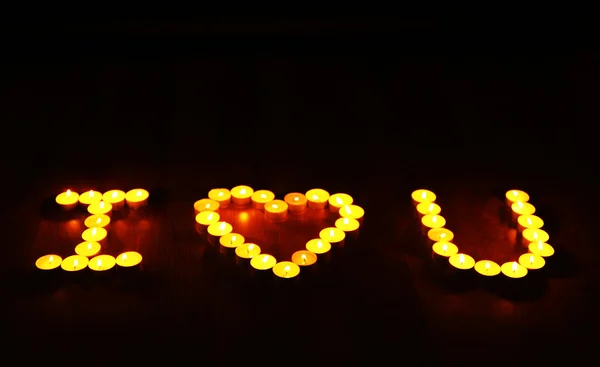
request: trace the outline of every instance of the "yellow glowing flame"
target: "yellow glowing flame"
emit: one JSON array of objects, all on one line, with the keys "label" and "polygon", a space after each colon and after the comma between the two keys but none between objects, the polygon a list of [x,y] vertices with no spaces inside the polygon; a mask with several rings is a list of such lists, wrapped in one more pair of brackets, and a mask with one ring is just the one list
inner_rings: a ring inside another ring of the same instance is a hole
[{"label": "yellow glowing flame", "polygon": [[490,269],[490,264],[488,260],[485,265],[485,267],[486,271]]},{"label": "yellow glowing flame", "polygon": [[122,255],[122,260],[125,261],[127,260],[127,254],[125,253],[123,254]]},{"label": "yellow glowing flame", "polygon": [[442,239],[446,237],[446,233],[441,233],[439,237],[441,239]]},{"label": "yellow glowing flame", "polygon": [[94,196],[94,191],[92,190],[89,191],[89,196],[92,197]]},{"label": "yellow glowing flame", "polygon": [[265,263],[267,263],[269,259],[269,258],[266,254],[263,258],[262,262]]},{"label": "yellow glowing flame", "polygon": [[312,196],[313,201],[314,200],[318,200],[319,199],[318,195],[314,194]]},{"label": "yellow glowing flame", "polygon": [[272,208],[274,209],[278,209],[278,205],[276,204],[272,204]]},{"label": "yellow glowing flame", "polygon": [[303,264],[305,264],[307,260],[307,258],[305,254],[302,254],[301,257]]},{"label": "yellow glowing flame", "polygon": [[100,267],[102,266],[102,261],[103,260],[99,259],[97,261],[97,266]]},{"label": "yellow glowing flame", "polygon": [[96,224],[100,224],[101,223],[101,219],[99,216],[96,221]]},{"label": "yellow glowing flame", "polygon": [[66,196],[70,196],[71,195],[71,191],[69,188],[66,193]]},{"label": "yellow glowing flame", "polygon": [[263,199],[267,198],[265,197],[267,196],[263,193],[259,196]]},{"label": "yellow glowing flame", "polygon": [[79,262],[78,263],[78,259],[75,259],[73,263],[73,267],[76,268],[77,267]]},{"label": "yellow glowing flame", "polygon": [[426,199],[427,194],[424,190],[421,195],[421,197],[422,199]]},{"label": "yellow glowing flame", "polygon": [[460,254],[459,257],[459,261],[462,266],[464,263],[464,261],[465,259],[463,254]]},{"label": "yellow glowing flame", "polygon": [[344,225],[348,225],[349,221],[349,219],[348,218],[344,218],[343,221],[343,223]]},{"label": "yellow glowing flame", "polygon": [[533,232],[533,237],[534,239],[538,239],[538,232],[536,231]]},{"label": "yellow glowing flame", "polygon": [[512,267],[512,271],[515,272],[518,270],[518,265],[516,261],[514,263],[513,261]]},{"label": "yellow glowing flame", "polygon": [[343,204],[343,201],[338,197],[336,197],[336,202],[339,204]]},{"label": "yellow glowing flame", "polygon": [[246,193],[246,189],[244,188],[243,188],[240,190],[240,194],[243,195],[247,194]]},{"label": "yellow glowing flame", "polygon": [[530,264],[533,264],[534,260],[534,256],[532,255],[531,254],[529,258]]},{"label": "yellow glowing flame", "polygon": [[92,236],[95,236],[97,233],[97,229],[95,226],[92,230]]},{"label": "yellow glowing flame", "polygon": [[254,244],[249,244],[247,248],[249,250],[247,251],[252,251],[254,248]]},{"label": "yellow glowing flame", "polygon": [[431,212],[434,210],[434,205],[432,202],[428,207],[428,211]]},{"label": "yellow glowing flame", "polygon": [[520,201],[518,201],[517,204],[519,208],[523,208],[524,206],[524,204]]},{"label": "yellow glowing flame", "polygon": [[226,229],[226,222],[222,222],[219,227],[220,230],[223,231]]},{"label": "yellow glowing flame", "polygon": [[284,272],[285,270],[286,276],[288,274],[290,270],[290,266],[288,265],[284,267]]},{"label": "yellow glowing flame", "polygon": [[143,191],[139,190],[136,192],[136,196],[142,196],[142,192]]},{"label": "yellow glowing flame", "polygon": [[352,212],[350,207],[348,206],[346,206],[346,211],[349,216]]},{"label": "yellow glowing flame", "polygon": [[532,222],[531,218],[528,217],[527,220],[528,225],[532,225]]},{"label": "yellow glowing flame", "polygon": [[99,204],[99,206],[101,209],[104,208],[105,203],[103,202],[105,201],[101,201]]},{"label": "yellow glowing flame", "polygon": [[332,228],[329,232],[329,234],[331,238],[335,237],[335,232]]},{"label": "yellow glowing flame", "polygon": [[447,244],[443,244],[442,247],[443,252],[446,253],[448,249],[448,248]]},{"label": "yellow glowing flame", "polygon": [[432,218],[432,221],[433,223],[437,222],[437,217],[435,214]]},{"label": "yellow glowing flame", "polygon": [[207,216],[207,220],[210,220],[208,221],[212,220],[213,216],[213,213],[209,213]]},{"label": "yellow glowing flame", "polygon": [[541,251],[543,250],[543,244],[540,240],[538,243],[538,250]]},{"label": "yellow glowing flame", "polygon": [[513,196],[516,196],[514,197],[518,196],[518,194],[517,190],[513,190],[512,192]]},{"label": "yellow glowing flame", "polygon": [[205,206],[206,209],[209,209],[210,207],[210,203],[207,203]]},{"label": "yellow glowing flame", "polygon": [[52,263],[54,259],[55,258],[51,255],[49,258],[49,263]]},{"label": "yellow glowing flame", "polygon": [[322,246],[322,241],[320,240],[317,241],[317,246],[318,248],[322,248],[323,244]]},{"label": "yellow glowing flame", "polygon": [[92,250],[92,245],[89,241],[88,243],[88,244],[87,248],[89,252],[90,251]]},{"label": "yellow glowing flame", "polygon": [[299,197],[296,196],[292,199],[295,201],[299,201]]},{"label": "yellow glowing flame", "polygon": [[111,198],[116,198],[118,194],[118,192],[117,191],[113,191],[111,196],[113,197]]},{"label": "yellow glowing flame", "polygon": [[219,197],[224,195],[224,194],[221,190],[218,194]]},{"label": "yellow glowing flame", "polygon": [[231,238],[231,243],[234,243],[236,240],[237,238],[234,234]]}]

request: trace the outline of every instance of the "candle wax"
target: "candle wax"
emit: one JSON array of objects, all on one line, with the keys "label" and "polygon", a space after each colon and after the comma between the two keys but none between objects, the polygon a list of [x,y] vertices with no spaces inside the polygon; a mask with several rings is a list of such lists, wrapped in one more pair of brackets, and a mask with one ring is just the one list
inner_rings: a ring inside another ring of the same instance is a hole
[{"label": "candle wax", "polygon": [[103,196],[101,192],[100,192],[92,190],[80,194],[79,199],[80,204],[89,205],[95,202],[101,201]]},{"label": "candle wax", "polygon": [[236,247],[235,252],[238,257],[246,259],[250,259],[253,258],[261,253],[261,248],[257,245],[253,243],[245,243]]},{"label": "candle wax", "polygon": [[35,265],[38,269],[43,270],[52,270],[58,268],[60,265],[61,267],[62,259],[60,256],[53,254],[49,254],[41,257],[36,260]]},{"label": "candle wax", "polygon": [[199,224],[206,226],[219,222],[220,218],[220,217],[219,213],[214,212],[210,211],[202,211],[197,214],[195,218],[196,222]]},{"label": "candle wax", "polygon": [[412,192],[411,196],[414,202],[418,203],[429,202],[434,202],[436,199],[436,195],[431,191],[424,189],[420,189]]},{"label": "candle wax", "polygon": [[543,220],[539,217],[535,215],[520,215],[517,220],[520,227],[524,228],[538,229],[542,228],[544,224]]},{"label": "candle wax", "polygon": [[518,260],[518,263],[526,268],[530,270],[536,270],[540,269],[545,266],[545,262],[544,258],[538,255],[536,255],[532,253],[528,253],[521,255]]},{"label": "candle wax", "polygon": [[72,205],[77,203],[79,199],[79,194],[70,190],[68,190],[56,196],[56,201],[59,205],[63,205],[67,206]]},{"label": "candle wax", "polygon": [[275,199],[275,197],[274,193],[268,190],[258,190],[252,194],[251,198],[253,205],[254,208],[259,210],[264,209],[264,207],[265,203],[269,202]]},{"label": "candle wax", "polygon": [[526,192],[519,190],[508,190],[505,195],[507,200],[510,202],[514,203],[515,202],[519,202],[519,201],[524,203],[529,201],[530,197],[529,196]]},{"label": "candle wax", "polygon": [[357,230],[360,226],[360,224],[358,220],[351,218],[347,218],[343,217],[345,218],[338,218],[335,222],[335,227],[340,229],[344,231],[345,232],[352,232]]},{"label": "candle wax", "polygon": [[142,202],[148,199],[149,197],[149,193],[147,190],[143,189],[132,189],[125,194],[125,198],[128,203],[137,203]]},{"label": "candle wax", "polygon": [[479,260],[475,265],[475,270],[480,274],[486,276],[495,276],[499,274],[500,274],[501,270],[500,266],[496,263],[492,261],[488,260]]},{"label": "candle wax", "polygon": [[251,266],[255,269],[260,270],[268,270],[274,267],[274,266],[277,262],[275,258],[271,255],[267,254],[260,254],[253,257],[250,262]]},{"label": "candle wax", "polygon": [[100,252],[101,248],[101,247],[100,243],[93,241],[85,241],[80,243],[75,247],[75,251],[77,255],[79,255],[89,257],[94,256]]},{"label": "candle wax", "polygon": [[125,196],[126,196],[125,192],[121,190],[114,189],[108,191],[103,194],[103,201],[114,205],[115,204],[119,204],[125,201]]},{"label": "candle wax", "polygon": [[84,222],[84,225],[89,228],[90,227],[105,227],[109,225],[111,220],[110,217],[104,214],[95,214],[86,218]]},{"label": "candle wax", "polygon": [[207,230],[210,235],[217,237],[219,237],[232,232],[232,225],[226,222],[222,221],[220,222],[216,222],[209,225]]},{"label": "candle wax", "polygon": [[117,265],[121,267],[130,267],[135,266],[141,263],[142,261],[142,255],[139,253],[135,251],[128,251],[123,253],[122,253],[115,258],[116,262]]},{"label": "candle wax", "polygon": [[82,234],[82,238],[84,241],[93,242],[99,242],[105,239],[107,235],[107,231],[105,228],[101,227],[90,227],[85,230]]},{"label": "candle wax", "polygon": [[63,260],[61,264],[61,268],[66,271],[73,272],[82,270],[86,268],[88,264],[88,258],[84,256],[78,255],[71,255]]},{"label": "candle wax", "polygon": [[449,242],[453,240],[454,235],[453,232],[446,228],[433,228],[428,231],[428,235],[427,233],[429,239],[435,242],[441,241],[445,241]]},{"label": "candle wax", "polygon": [[235,248],[245,243],[245,238],[240,234],[234,233],[230,233],[223,236],[219,239],[220,244],[225,247],[230,248]]},{"label": "candle wax", "polygon": [[338,193],[331,195],[328,201],[329,207],[331,212],[339,213],[339,209],[344,206],[347,205],[352,205],[353,203],[353,199],[350,195],[343,193]]},{"label": "candle wax", "polygon": [[228,189],[222,188],[217,188],[210,190],[208,194],[209,199],[213,200],[219,203],[220,207],[222,208],[226,208],[229,204],[231,200],[231,193]]},{"label": "candle wax", "polygon": [[219,204],[217,201],[210,199],[205,199],[207,198],[196,201],[194,204],[194,209],[196,214],[203,211],[214,211],[216,212],[219,208]]},{"label": "candle wax", "polygon": [[421,219],[422,224],[426,227],[431,228],[440,228],[445,226],[446,222],[445,218],[440,215],[434,214],[436,215],[430,214],[426,215],[424,215]]},{"label": "candle wax", "polygon": [[422,215],[429,215],[427,214],[435,215],[440,213],[441,212],[441,208],[438,204],[430,202],[424,202],[418,204],[416,210]]},{"label": "candle wax", "polygon": [[501,268],[502,273],[507,277],[516,279],[525,277],[527,275],[528,271],[525,267],[521,265],[516,262],[507,262],[502,265]]},{"label": "candle wax", "polygon": [[342,242],[345,238],[345,232],[338,228],[334,227],[327,227],[320,231],[319,236],[322,240],[329,242],[331,244],[336,244]]},{"label": "candle wax", "polygon": [[307,199],[305,195],[301,193],[290,193],[284,196],[284,200],[289,207],[289,211],[297,213],[305,211],[307,204]]},{"label": "candle wax", "polygon": [[512,211],[516,214],[519,215],[531,215],[535,213],[536,209],[532,204],[528,203],[518,202],[514,202],[511,206]]},{"label": "candle wax", "polygon": [[359,206],[355,205],[345,205],[339,209],[339,215],[345,218],[350,218],[359,220],[364,217],[365,212],[363,208]]},{"label": "candle wax", "polygon": [[251,202],[251,198],[254,192],[254,191],[251,187],[244,185],[240,185],[231,189],[230,194],[231,192],[231,199],[235,204],[240,205],[246,205]]},{"label": "candle wax", "polygon": [[112,204],[109,203],[104,201],[100,201],[90,204],[88,207],[88,212],[93,215],[106,215],[112,211]]},{"label": "candle wax", "polygon": [[100,255],[93,258],[89,261],[88,266],[91,270],[98,271],[104,271],[112,269],[116,265],[116,260],[113,256],[104,254],[106,255]]},{"label": "candle wax", "polygon": [[524,239],[528,240],[529,243],[534,242],[546,242],[549,240],[549,236],[547,232],[541,229],[525,229],[522,234]]},{"label": "candle wax", "polygon": [[300,267],[296,264],[292,262],[288,261],[284,261],[278,263],[273,266],[273,271],[275,275],[281,278],[293,278],[299,275],[300,271]]},{"label": "candle wax", "polygon": [[528,248],[530,252],[543,257],[549,257],[553,255],[555,251],[553,247],[550,245],[546,243],[538,241],[539,242],[533,242],[528,245]]},{"label": "candle wax", "polygon": [[318,239],[313,239],[308,241],[306,245],[307,250],[316,254],[324,254],[331,250],[331,244],[327,241],[320,238]]},{"label": "candle wax", "polygon": [[454,268],[462,270],[466,270],[470,269],[474,267],[475,263],[474,259],[470,256],[466,254],[459,253],[454,255],[453,255],[449,258],[449,262]]},{"label": "candle wax", "polygon": [[330,196],[328,192],[322,189],[315,188],[315,189],[308,190],[305,194],[305,196],[307,199],[307,206],[314,209],[324,209],[328,202]]},{"label": "candle wax", "polygon": [[265,217],[268,219],[285,219],[287,215],[288,209],[288,205],[284,201],[280,200],[273,200],[273,201],[266,203],[264,207],[265,213]]},{"label": "candle wax", "polygon": [[440,241],[433,244],[432,247],[433,252],[441,256],[448,257],[452,256],[458,253],[458,247],[454,244],[450,242],[448,242]]},{"label": "candle wax", "polygon": [[315,264],[317,261],[317,255],[314,253],[310,251],[306,250],[299,250],[301,251],[296,251],[292,256],[292,262],[300,266],[309,266]]}]

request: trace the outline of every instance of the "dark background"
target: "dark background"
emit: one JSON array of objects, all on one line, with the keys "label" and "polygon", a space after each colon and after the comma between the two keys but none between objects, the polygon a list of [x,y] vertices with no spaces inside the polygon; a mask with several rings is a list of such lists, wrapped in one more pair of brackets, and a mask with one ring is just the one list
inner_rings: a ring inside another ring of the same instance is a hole
[{"label": "dark background", "polygon": [[[367,358],[419,364],[454,364],[456,353],[467,361],[508,360],[517,364],[589,355],[597,319],[593,311],[597,286],[597,238],[593,235],[597,156],[595,127],[599,55],[588,22],[582,19],[567,30],[550,21],[417,17],[164,17],[146,19],[90,17],[82,19],[36,17],[4,23],[2,82],[3,162],[6,214],[6,282],[8,331],[20,345],[86,350],[84,336],[98,341],[103,354],[127,354],[128,347],[143,361],[166,355],[201,361],[247,355],[251,362],[266,349],[273,363],[286,357],[292,364],[329,355],[341,362]],[[242,183],[283,194],[318,187],[351,193],[368,213],[360,252],[349,257],[338,276],[293,295],[259,297],[232,280],[226,282],[201,254],[193,263],[195,243],[187,234],[188,209],[212,187],[231,187]],[[44,200],[69,187],[106,189],[145,186],[165,199],[150,221],[171,261],[157,264],[156,292],[123,294],[108,286],[96,292],[66,286],[58,295],[31,290],[21,274],[55,237],[39,229],[51,226],[38,212]],[[553,245],[567,249],[576,272],[551,281],[542,297],[520,303],[479,291],[458,295],[441,290],[424,269],[427,260],[413,251],[419,236],[412,227],[409,192],[426,186],[440,195],[440,203],[461,230],[465,247],[491,246],[485,220],[477,221],[499,192],[515,187],[529,191],[554,222]],[[276,335],[287,326],[295,331],[289,341]],[[308,321],[289,327],[298,314]],[[83,315],[93,308],[93,320]]]}]

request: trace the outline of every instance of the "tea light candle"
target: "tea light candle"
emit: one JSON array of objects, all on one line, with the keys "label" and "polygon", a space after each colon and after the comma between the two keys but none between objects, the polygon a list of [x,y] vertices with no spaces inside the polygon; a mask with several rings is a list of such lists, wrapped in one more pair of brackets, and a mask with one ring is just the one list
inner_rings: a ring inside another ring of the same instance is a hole
[{"label": "tea light candle", "polygon": [[135,251],[128,251],[123,253],[122,253],[115,258],[116,264],[120,267],[127,268],[131,268],[140,265],[142,261],[142,255]]},{"label": "tea light candle", "polygon": [[220,237],[227,234],[232,232],[232,225],[227,222],[223,221],[219,222],[217,222],[213,223],[208,226],[207,230],[209,234],[215,237]]},{"label": "tea light candle", "polygon": [[412,192],[411,196],[412,198],[413,203],[416,207],[419,203],[428,202],[435,202],[436,198],[436,195],[431,191],[424,189],[420,189]]},{"label": "tea light candle", "polygon": [[533,242],[529,244],[528,248],[530,252],[539,256],[544,257],[549,257],[553,255],[555,251],[553,247],[549,244],[541,241],[536,241],[538,242]]},{"label": "tea light candle", "polygon": [[512,212],[512,216],[515,220],[521,215],[531,215],[535,213],[536,209],[532,204],[528,203],[520,202],[521,201],[517,202],[516,202],[511,205]]},{"label": "tea light candle", "polygon": [[88,212],[93,215],[105,215],[110,216],[112,213],[113,206],[109,203],[104,201],[99,201],[94,203],[93,203],[88,206]]},{"label": "tea light candle", "polygon": [[69,210],[75,208],[78,202],[79,198],[79,194],[68,189],[66,192],[61,193],[57,195],[55,199],[58,204],[64,209]]},{"label": "tea light candle", "polygon": [[84,225],[89,228],[90,227],[100,227],[104,228],[108,226],[109,225],[111,220],[110,217],[104,214],[95,214],[86,218],[84,222]]},{"label": "tea light candle", "polygon": [[307,198],[307,206],[312,209],[325,209],[327,205],[330,196],[328,192],[322,189],[315,188],[310,190],[305,193],[305,197]]},{"label": "tea light candle", "polygon": [[474,259],[470,256],[466,254],[461,253],[457,253],[449,257],[449,263],[455,268],[459,270],[469,270],[473,268],[475,264],[475,263]]},{"label": "tea light candle", "polygon": [[316,254],[310,251],[305,250],[301,250],[293,253],[292,258],[292,262],[302,267],[310,266],[316,263],[318,258]]},{"label": "tea light candle", "polygon": [[89,261],[88,266],[91,270],[100,272],[109,270],[113,268],[116,264],[116,260],[113,256],[104,254],[105,255],[100,255],[93,258]]},{"label": "tea light candle", "polygon": [[478,273],[484,276],[495,276],[501,273],[501,267],[496,263],[492,261],[488,260],[481,260],[476,263],[474,267],[477,273]]},{"label": "tea light candle", "polygon": [[269,220],[284,220],[287,218],[288,210],[288,205],[284,201],[280,200],[274,200],[264,205],[265,213],[265,218]]},{"label": "tea light candle", "polygon": [[149,192],[147,190],[138,188],[139,189],[133,189],[129,191],[125,194],[125,199],[129,208],[136,210],[147,205],[149,196]]},{"label": "tea light candle", "polygon": [[197,201],[194,204],[194,208],[195,214],[197,214],[203,211],[211,211],[216,212],[218,211],[220,206],[218,202],[214,200],[205,198]]},{"label": "tea light candle", "polygon": [[515,261],[516,262],[510,262],[504,263],[501,267],[501,272],[506,276],[509,278],[516,279],[522,278],[526,276],[528,272],[527,268],[519,264]]},{"label": "tea light candle", "polygon": [[452,231],[446,228],[431,228],[427,233],[428,238],[432,241],[435,242],[443,241],[450,242],[453,240],[454,235]]},{"label": "tea light candle", "polygon": [[86,241],[79,243],[75,248],[75,253],[78,255],[87,257],[91,257],[97,255],[101,249],[101,246],[99,242],[91,241]]},{"label": "tea light candle", "polygon": [[545,261],[543,257],[532,253],[527,253],[520,256],[517,262],[522,266],[528,269],[529,271],[542,269],[545,265]]},{"label": "tea light candle", "polygon": [[257,245],[253,243],[243,243],[245,244],[238,245],[235,250],[236,255],[241,258],[244,259],[251,259],[255,257],[261,253],[261,248]]},{"label": "tea light candle", "polygon": [[332,195],[331,195],[328,201],[330,211],[334,213],[339,213],[340,208],[346,205],[352,205],[353,203],[353,199],[350,195],[343,193],[337,193]]},{"label": "tea light candle", "polygon": [[300,273],[300,267],[293,262],[287,261],[279,262],[273,266],[273,272],[277,277],[287,279],[293,278],[297,277]]},{"label": "tea light candle", "polygon": [[507,205],[512,206],[513,203],[520,202],[525,203],[529,201],[530,197],[526,192],[519,190],[510,190],[505,193],[506,201]]},{"label": "tea light candle", "polygon": [[126,195],[124,191],[115,189],[107,191],[103,195],[103,200],[104,202],[112,204],[112,206],[113,210],[117,210],[122,208],[124,207],[125,199]]},{"label": "tea light candle", "polygon": [[210,190],[208,194],[209,199],[216,201],[219,204],[220,208],[227,208],[231,201],[231,193],[228,189],[222,188],[216,188],[211,190]]},{"label": "tea light candle", "polygon": [[82,234],[82,238],[84,241],[91,242],[100,242],[104,240],[107,236],[107,231],[105,228],[99,227],[90,227],[85,230]]},{"label": "tea light candle", "polygon": [[355,205],[344,205],[344,206],[340,208],[339,212],[340,216],[346,218],[350,218],[358,220],[359,222],[363,219],[365,212],[363,208],[359,206]]},{"label": "tea light candle", "polygon": [[235,205],[241,206],[245,206],[251,204],[251,198],[254,192],[254,191],[251,187],[243,185],[239,185],[231,189],[231,199]]},{"label": "tea light candle", "polygon": [[434,228],[440,228],[445,226],[446,222],[445,218],[440,215],[435,215],[429,214],[422,217],[421,220],[423,227],[429,231],[429,229]]},{"label": "tea light candle", "polygon": [[252,204],[255,209],[262,210],[264,209],[265,204],[275,199],[275,197],[274,193],[268,190],[259,190],[255,192],[251,195]]},{"label": "tea light candle", "polygon": [[523,230],[522,235],[522,241],[524,245],[528,246],[530,243],[535,242],[541,242],[546,243],[549,239],[549,234],[545,231],[541,229],[528,229],[530,228]]},{"label": "tea light candle", "polygon": [[40,269],[41,270],[52,270],[57,269],[60,265],[61,267],[62,259],[60,256],[53,254],[49,254],[41,257],[36,260],[35,264],[36,268]]},{"label": "tea light candle", "polygon": [[440,213],[441,212],[441,208],[438,204],[430,202],[426,202],[422,203],[419,203],[416,208],[418,213],[421,217],[427,215],[436,215]]},{"label": "tea light candle", "polygon": [[220,218],[220,217],[219,213],[214,212],[210,211],[203,211],[199,213],[198,213],[195,218],[197,225],[203,230],[215,223],[219,222]]},{"label": "tea light candle", "polygon": [[518,228],[520,232],[528,228],[534,229],[538,229],[542,228],[544,224],[543,220],[539,217],[535,215],[520,215],[517,220],[518,224]]},{"label": "tea light candle", "polygon": [[277,262],[275,258],[271,255],[267,254],[259,254],[255,256],[250,260],[251,267],[257,270],[268,270],[272,269]]},{"label": "tea light candle", "polygon": [[220,238],[219,241],[220,245],[226,248],[232,248],[230,249],[236,248],[241,245],[245,243],[245,238],[241,234],[233,233],[228,233]]},{"label": "tea light candle", "polygon": [[88,258],[84,256],[78,255],[71,255],[63,260],[61,263],[61,268],[66,271],[70,272],[74,272],[82,270],[86,268],[88,264]]},{"label": "tea light candle", "polygon": [[448,242],[440,241],[442,242],[437,242],[432,245],[432,253],[434,262],[439,262],[443,264],[447,264],[450,257],[458,253],[458,248],[454,243]]},{"label": "tea light candle", "polygon": [[331,244],[327,241],[320,238],[318,239],[313,239],[308,241],[306,245],[306,249],[309,251],[318,255],[322,255],[328,253],[331,249]]},{"label": "tea light candle", "polygon": [[95,202],[101,201],[103,196],[101,192],[92,190],[82,193],[79,197],[79,202],[84,205],[89,205]]},{"label": "tea light candle", "polygon": [[335,222],[335,227],[344,231],[347,237],[357,238],[360,225],[357,219],[347,218],[338,218]]},{"label": "tea light candle", "polygon": [[334,227],[327,227],[320,231],[319,236],[322,240],[326,241],[332,246],[338,246],[340,247],[344,245],[345,233],[344,231],[338,228]]},{"label": "tea light candle", "polygon": [[288,210],[293,213],[301,213],[305,211],[307,207],[307,199],[305,195],[300,193],[288,193],[284,198],[284,200],[288,206]]}]

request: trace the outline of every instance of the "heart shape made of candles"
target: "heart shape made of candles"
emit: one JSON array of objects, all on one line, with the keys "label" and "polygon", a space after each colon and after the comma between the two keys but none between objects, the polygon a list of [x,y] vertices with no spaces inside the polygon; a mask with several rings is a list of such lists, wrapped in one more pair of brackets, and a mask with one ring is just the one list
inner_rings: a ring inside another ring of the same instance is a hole
[{"label": "heart shape made of candles", "polygon": [[453,243],[454,233],[446,228],[446,219],[441,214],[441,208],[435,201],[437,196],[432,192],[425,189],[414,190],[411,195],[418,214],[421,218],[421,224],[431,242],[433,242],[432,251],[434,258],[442,259],[458,270],[468,271],[473,269],[484,277],[492,277],[501,274],[512,279],[520,279],[525,277],[529,272],[541,270],[547,264],[545,259],[553,255],[554,251],[553,247],[547,243],[549,239],[548,233],[542,229],[544,223],[542,219],[534,214],[536,209],[529,201],[530,195],[521,190],[510,190],[505,193],[506,203],[512,211],[512,219],[517,223],[519,234],[517,238],[528,250],[514,260],[500,265],[493,261],[484,259],[476,261],[473,257],[459,251],[459,247]]},{"label": "heart shape made of candles", "polygon": [[197,231],[202,234],[206,234],[209,242],[219,246],[221,253],[235,256],[237,262],[248,262],[252,269],[260,271],[272,271],[276,277],[287,279],[295,279],[302,270],[315,264],[319,258],[326,258],[331,248],[343,247],[347,239],[356,238],[364,216],[363,208],[354,204],[351,196],[344,193],[338,193],[331,195],[323,189],[312,189],[304,193],[295,192],[285,195],[283,200],[277,199],[274,193],[268,190],[256,190],[244,184],[231,189],[217,188],[210,190],[207,198],[196,201],[194,207]]}]

